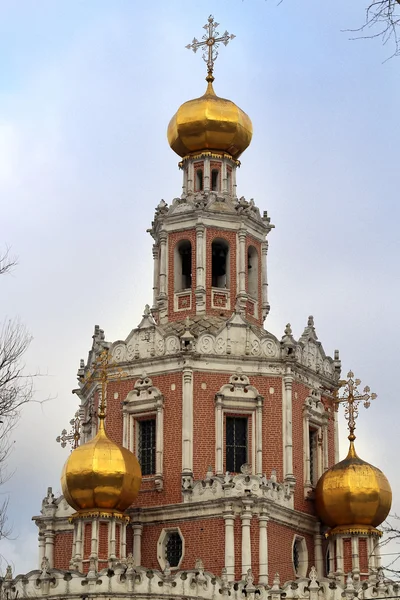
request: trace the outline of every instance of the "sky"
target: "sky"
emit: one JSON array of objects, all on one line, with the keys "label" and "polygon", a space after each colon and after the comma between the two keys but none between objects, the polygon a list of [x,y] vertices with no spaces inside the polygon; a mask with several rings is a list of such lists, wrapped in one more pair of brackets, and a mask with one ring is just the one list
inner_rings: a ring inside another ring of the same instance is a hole
[{"label": "sky", "polygon": [[[200,56],[185,49],[212,13],[221,26],[237,36],[226,48],[222,46],[215,70],[215,93],[233,100],[253,119],[254,136],[238,174],[238,195],[253,198],[260,210],[267,210],[275,227],[269,237],[268,269],[271,312],[264,327],[280,338],[288,321],[298,339],[310,315],[314,315],[317,334],[329,356],[339,348],[344,376],[350,368],[379,395],[368,411],[361,411],[356,433],[358,454],[384,471],[394,490],[393,512],[400,512],[400,482],[398,476],[398,319],[400,235],[397,146],[400,138],[398,59],[386,60],[394,49],[378,40],[348,40],[364,19],[364,1],[325,3],[315,0],[275,2],[271,0],[210,0],[134,2],[130,0],[0,0],[0,249],[10,245],[19,263],[13,273],[0,280],[0,318],[18,317],[34,336],[25,360],[27,373],[41,373],[35,380],[35,402],[25,408],[13,438],[13,450],[9,462],[10,477],[0,491],[9,501],[9,523],[13,528],[11,539],[0,541],[0,553],[20,573],[37,567],[37,529],[30,517],[38,514],[48,486],[60,494],[60,472],[69,452],[54,441],[79,406],[73,394],[80,357],[86,359],[95,323],[103,328],[109,341],[124,339],[140,321],[144,305],[152,300],[152,241],[147,231],[160,198],[169,202],[182,191],[177,157],[167,145],[166,130],[169,120],[182,102],[205,93],[205,66]],[[347,452],[346,429],[341,423],[341,458]]]}]

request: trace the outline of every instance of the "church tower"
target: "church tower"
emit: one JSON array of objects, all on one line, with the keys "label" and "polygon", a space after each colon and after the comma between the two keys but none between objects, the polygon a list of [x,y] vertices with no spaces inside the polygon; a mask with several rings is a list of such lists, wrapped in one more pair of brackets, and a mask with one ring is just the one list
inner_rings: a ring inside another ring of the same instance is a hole
[{"label": "church tower", "polygon": [[[63,476],[63,495],[55,499],[50,488],[36,522],[39,529],[39,564],[42,570],[31,585],[51,587],[53,569],[59,573],[59,589],[83,589],[114,594],[156,595],[170,593],[214,599],[216,594],[255,597],[256,589],[262,599],[303,598],[317,600],[319,592],[337,600],[342,597],[345,569],[341,549],[352,536],[353,506],[346,505],[346,475],[342,475],[342,510],[347,516],[342,524],[335,512],[336,495],[329,493],[330,481],[338,481],[338,391],[341,386],[339,352],[335,349],[333,358],[326,354],[317,336],[313,316],[308,317],[303,333],[296,340],[289,323],[280,339],[263,326],[269,311],[267,269],[268,234],[273,227],[267,213],[237,193],[239,159],[251,142],[252,125],[249,117],[232,101],[215,95],[213,70],[219,44],[227,45],[234,35],[217,33],[218,25],[210,15],[201,41],[195,40],[187,47],[195,51],[203,47],[207,70],[205,95],[182,104],[168,125],[168,142],[181,159],[182,191],[170,204],[159,202],[150,231],[153,241],[153,300],[145,308],[139,324],[122,340],[107,342],[103,330],[96,325],[87,362],[80,363],[76,393],[80,403],[74,439],[79,444],[67,462]],[[389,489],[379,479],[384,508],[373,515],[350,549],[368,547],[370,553],[376,549],[369,540],[384,512],[390,508]],[[366,562],[366,577],[379,566],[376,559]],[[346,563],[354,573],[361,566],[350,557]]]}]

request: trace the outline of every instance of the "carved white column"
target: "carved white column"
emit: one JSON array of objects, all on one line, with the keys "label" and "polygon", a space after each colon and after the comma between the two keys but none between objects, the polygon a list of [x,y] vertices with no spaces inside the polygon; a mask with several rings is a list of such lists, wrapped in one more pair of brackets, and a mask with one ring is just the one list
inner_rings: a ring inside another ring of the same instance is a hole
[{"label": "carved white column", "polygon": [[156,478],[162,478],[163,474],[163,442],[164,438],[163,434],[164,418],[164,398],[158,398],[156,408],[157,412],[156,413]]},{"label": "carved white column", "polygon": [[158,244],[154,244],[152,249],[154,265],[153,266],[153,309],[157,309],[157,300],[159,293],[159,258],[160,250]]},{"label": "carved white column", "polygon": [[359,540],[358,536],[353,535],[351,538],[352,563],[352,572],[354,573],[358,573],[360,572],[359,551]]},{"label": "carved white column", "polygon": [[336,573],[340,576],[342,576],[344,572],[344,568],[343,547],[343,540],[342,538],[339,534],[336,538]]},{"label": "carved white column", "polygon": [[228,193],[227,182],[227,165],[225,160],[222,161],[221,170],[221,179],[222,177],[221,186],[221,190],[223,194],[227,194]]},{"label": "carved white column", "polygon": [[160,233],[160,244],[159,267],[159,297],[164,299],[167,295],[167,233],[164,231]]},{"label": "carved white column", "polygon": [[91,540],[91,553],[90,557],[96,559],[98,556],[98,524],[99,526],[97,519],[93,519],[92,521]]},{"label": "carved white column", "polygon": [[77,519],[75,527],[76,534],[75,547],[75,555],[74,557],[76,561],[81,561],[83,557],[82,547],[83,539],[83,524],[81,519]]},{"label": "carved white column", "polygon": [[256,402],[257,400],[256,411],[256,472],[257,475],[262,476],[263,472],[262,465],[262,452],[263,454],[262,445],[262,414],[263,398],[260,396],[258,396]]},{"label": "carved white column", "polygon": [[196,289],[195,293],[196,301],[196,314],[201,314],[205,312],[206,308],[206,283],[205,271],[206,267],[205,258],[206,255],[205,250],[205,228],[203,224],[200,223],[196,225]]},{"label": "carved white column", "polygon": [[123,441],[122,443],[124,447],[130,449],[129,446],[129,437],[128,433],[129,421],[129,415],[127,412],[126,407],[123,407],[122,413],[123,421]]},{"label": "carved white column", "polygon": [[216,475],[223,475],[223,423],[222,400],[222,396],[218,393],[215,398],[216,408],[216,421],[215,425],[216,429]]},{"label": "carved white column", "polygon": [[225,566],[227,573],[228,581],[234,581],[235,577],[235,559],[234,536],[234,521],[235,517],[232,504],[226,504],[225,509],[223,513],[223,517],[225,522]]},{"label": "carved white column", "polygon": [[284,377],[285,409],[285,425],[284,438],[285,460],[285,479],[294,482],[295,478],[293,472],[293,453],[292,430],[292,395],[293,375],[290,370],[289,366]]},{"label": "carved white column", "polygon": [[109,528],[110,527],[109,557],[111,560],[116,559],[116,522],[114,517],[113,517],[110,522]]},{"label": "carved white column", "polygon": [[265,507],[261,506],[260,512],[258,517],[259,525],[259,584],[263,584],[268,585],[268,538],[267,534],[268,514]]},{"label": "carved white column", "polygon": [[141,548],[143,525],[136,523],[133,526],[133,556],[136,567],[141,565]]},{"label": "carved white column", "polygon": [[324,423],[322,428],[323,442],[323,472],[325,472],[329,467],[328,443],[328,422],[325,418]]},{"label": "carved white column", "polygon": [[193,470],[193,373],[192,368],[186,365],[183,370],[182,419],[182,472],[192,474]]},{"label": "carved white column", "polygon": [[314,547],[315,565],[317,572],[319,578],[324,577],[324,562],[322,548],[322,543],[323,539],[320,532],[320,528],[319,523],[316,527],[316,531],[314,535]]},{"label": "carved white column", "polygon": [[50,568],[54,568],[54,539],[55,535],[53,530],[49,529],[45,529],[45,555],[49,561]]},{"label": "carved white column", "polygon": [[203,184],[204,191],[210,191],[210,178],[211,180],[210,173],[210,159],[206,157],[204,160],[204,186]]},{"label": "carved white column", "polygon": [[339,462],[339,441],[338,420],[338,413],[337,406],[333,408],[334,412],[333,414],[334,418],[334,437],[335,455],[335,459],[334,457],[335,464]]},{"label": "carved white column", "polygon": [[121,559],[126,558],[126,532],[127,524],[124,520],[121,524],[120,534],[121,548]]},{"label": "carved white column", "polygon": [[304,405],[303,426],[304,453],[305,478],[304,485],[309,488],[311,487],[310,449],[310,441],[309,420],[307,412],[307,407]]},{"label": "carved white column", "polygon": [[45,555],[45,539],[44,534],[43,532],[39,532],[38,538],[39,556],[39,568],[41,568],[41,564],[43,559]]},{"label": "carved white column", "polygon": [[267,265],[268,241],[265,240],[261,245],[261,272],[262,294],[262,310],[263,320],[268,315],[270,308],[268,300],[268,286]]},{"label": "carved white column", "polygon": [[328,575],[331,579],[332,578],[334,577],[335,565],[335,545],[334,541],[331,537],[328,542],[329,552],[329,571]]},{"label": "carved white column", "polygon": [[242,579],[246,576],[248,569],[251,569],[251,529],[252,509],[253,501],[249,499],[243,499],[242,502],[241,524],[242,532]]},{"label": "carved white column", "polygon": [[238,230],[238,292],[238,296],[246,299],[247,296],[246,291],[246,229],[243,228]]}]

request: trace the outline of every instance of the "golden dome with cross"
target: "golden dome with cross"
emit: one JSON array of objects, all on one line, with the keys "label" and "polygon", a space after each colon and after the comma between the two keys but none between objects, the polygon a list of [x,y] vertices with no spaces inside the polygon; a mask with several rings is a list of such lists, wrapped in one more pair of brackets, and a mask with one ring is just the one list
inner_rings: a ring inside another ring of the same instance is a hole
[{"label": "golden dome with cross", "polygon": [[331,528],[327,535],[342,533],[353,533],[382,535],[380,531],[376,529],[385,519],[389,513],[391,507],[392,495],[390,484],[381,470],[359,458],[355,450],[354,441],[355,420],[358,415],[358,406],[361,401],[367,409],[370,404],[370,399],[376,398],[376,394],[370,394],[370,390],[367,386],[361,396],[357,388],[361,382],[349,371],[348,380],[340,382],[344,389],[344,395],[336,400],[345,403],[345,416],[349,424],[349,433],[350,447],[346,458],[326,471],[318,481],[315,492],[316,511],[319,517],[324,524]]},{"label": "golden dome with cross", "polygon": [[252,124],[249,116],[230,100],[218,97],[215,93],[213,86],[214,77],[213,75],[214,63],[218,55],[218,48],[220,43],[227,45],[235,36],[226,32],[221,37],[216,30],[219,24],[210,16],[207,23],[204,27],[206,33],[200,42],[195,38],[187,47],[195,52],[200,48],[204,49],[203,57],[207,64],[208,73],[206,79],[208,84],[205,94],[198,98],[185,102],[180,107],[169,123],[167,135],[170,146],[179,156],[183,157],[201,151],[213,151],[219,153],[226,153],[236,160],[250,144],[252,137]]}]

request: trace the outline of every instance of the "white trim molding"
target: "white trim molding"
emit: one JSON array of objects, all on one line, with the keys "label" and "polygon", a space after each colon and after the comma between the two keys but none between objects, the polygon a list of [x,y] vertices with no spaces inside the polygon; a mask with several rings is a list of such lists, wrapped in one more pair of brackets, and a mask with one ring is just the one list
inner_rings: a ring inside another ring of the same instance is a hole
[{"label": "white trim molding", "polygon": [[153,386],[152,381],[145,373],[134,383],[134,389],[129,392],[123,404],[123,446],[127,448],[138,455],[138,443],[136,433],[138,420],[147,417],[156,419],[156,458],[155,473],[150,477],[154,480],[156,489],[160,491],[163,489],[163,435],[164,413],[164,397],[159,389]]},{"label": "white trim molding", "polygon": [[234,414],[247,415],[252,418],[251,437],[249,441],[248,456],[248,461],[251,466],[251,473],[262,476],[262,408],[264,400],[255,387],[250,384],[248,376],[238,373],[231,376],[228,384],[223,385],[215,396],[215,408],[216,430],[215,450],[216,470],[216,475],[222,475],[224,471],[224,428],[225,414]]}]

